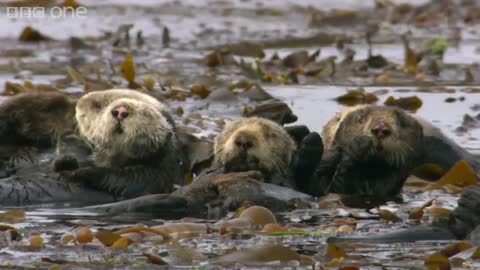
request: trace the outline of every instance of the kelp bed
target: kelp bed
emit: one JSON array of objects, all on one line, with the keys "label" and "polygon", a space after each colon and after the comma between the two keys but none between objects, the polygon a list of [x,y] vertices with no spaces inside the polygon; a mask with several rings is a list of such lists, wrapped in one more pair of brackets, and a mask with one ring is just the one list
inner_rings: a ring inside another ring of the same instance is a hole
[{"label": "kelp bed", "polygon": [[[412,1],[402,4],[390,1],[321,1],[253,1],[87,1],[27,1],[5,1],[6,5],[83,6],[88,9],[88,17],[56,19],[14,19],[0,16],[0,82],[3,97],[31,91],[62,91],[75,95],[90,91],[115,87],[128,87],[151,92],[169,105],[179,126],[200,137],[212,139],[229,119],[247,115],[258,105],[273,100],[285,102],[298,117],[298,123],[317,131],[342,106],[370,103],[395,105],[420,114],[440,127],[446,134],[468,150],[479,154],[479,71],[478,23],[480,8],[475,1]],[[477,184],[471,172],[461,161],[448,175],[431,165],[416,172],[418,176],[444,178],[435,186],[412,176],[404,188],[402,203],[391,202],[378,208],[351,208],[349,199],[331,195],[319,199],[314,208],[276,214],[276,220],[239,222],[231,224],[215,224],[218,220],[234,217],[216,216],[208,220],[185,217],[157,217],[144,214],[130,214],[108,217],[81,212],[56,211],[57,205],[45,205],[9,210],[0,217],[2,224],[0,264],[2,268],[91,269],[219,268],[266,269],[321,268],[342,269],[467,269],[480,267],[476,242],[423,241],[414,243],[381,244],[365,243],[326,244],[325,239],[330,235],[373,234],[430,223],[435,219],[449,214],[465,185]],[[177,223],[154,229],[142,228],[165,223]],[[272,115],[282,115],[284,109],[272,108]]]}]

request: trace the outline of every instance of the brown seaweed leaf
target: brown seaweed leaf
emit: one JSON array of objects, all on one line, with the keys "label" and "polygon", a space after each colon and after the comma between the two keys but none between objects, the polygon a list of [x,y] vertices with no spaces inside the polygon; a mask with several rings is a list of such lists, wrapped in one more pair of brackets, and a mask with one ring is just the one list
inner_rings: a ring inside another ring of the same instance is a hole
[{"label": "brown seaweed leaf", "polygon": [[421,60],[422,60],[423,55],[424,54],[420,52],[418,53],[412,50],[410,47],[409,41],[405,35],[404,36],[403,34],[402,39],[404,46],[404,52],[405,50],[404,57],[404,64],[403,71],[407,73],[417,74],[419,68],[418,65]]},{"label": "brown seaweed leaf", "polygon": [[123,78],[126,79],[129,84],[128,85],[129,88],[134,89],[140,88],[142,87],[135,82],[136,70],[133,56],[131,53],[127,53],[123,61],[120,66],[120,71],[122,75]]},{"label": "brown seaweed leaf", "polygon": [[6,96],[12,96],[20,93],[24,93],[27,92],[27,89],[21,84],[8,81],[5,82],[4,91],[1,92],[1,95]]},{"label": "brown seaweed leaf", "polygon": [[[25,221],[26,215],[24,211],[20,210],[9,210],[11,211],[7,211],[4,213],[0,214],[0,220],[1,222],[12,223],[16,223]],[[13,228],[6,227],[6,229],[11,229]],[[1,227],[0,230],[2,229]]]},{"label": "brown seaweed leaf", "polygon": [[143,77],[144,86],[149,90],[153,90],[154,87],[156,82],[155,83],[155,79],[150,75]]},{"label": "brown seaweed leaf", "polygon": [[414,112],[420,108],[423,104],[422,100],[419,97],[415,96],[401,98],[395,99],[395,98],[391,96],[389,97],[388,97],[384,104],[388,106],[394,106],[399,107],[405,110],[408,110]]},{"label": "brown seaweed leaf", "polygon": [[466,241],[458,241],[458,242],[450,244],[442,248],[439,252],[441,254],[448,258],[449,258],[457,254],[473,247],[473,246],[470,242]]},{"label": "brown seaweed leaf", "polygon": [[426,213],[430,216],[436,218],[445,218],[449,216],[452,211],[453,210],[445,208],[439,207],[434,207],[426,210]]},{"label": "brown seaweed leaf", "polygon": [[135,70],[135,64],[133,59],[133,55],[131,53],[127,53],[125,57],[123,62],[121,63],[120,70],[123,77],[129,82],[131,82],[135,80],[136,71]]},{"label": "brown seaweed leaf", "polygon": [[450,270],[451,268],[448,258],[440,253],[437,252],[427,257],[424,262],[425,265],[427,270]]},{"label": "brown seaweed leaf", "polygon": [[92,242],[92,241],[94,238],[92,231],[87,227],[83,226],[78,226],[80,227],[75,228],[74,232],[75,238],[78,243],[85,244]]},{"label": "brown seaweed leaf", "polygon": [[443,176],[436,182],[431,184],[430,186],[426,187],[427,190],[438,189],[443,187],[447,185],[452,185],[460,187],[464,187],[472,185],[477,185],[478,181],[474,171],[470,166],[465,160],[460,160]]},{"label": "brown seaweed leaf", "polygon": [[390,211],[388,210],[383,209],[379,209],[378,212],[379,217],[383,220],[388,221],[395,223],[403,221],[402,220],[402,219]]},{"label": "brown seaweed leaf", "polygon": [[156,234],[161,236],[165,239],[169,239],[172,237],[165,232],[161,230],[153,228],[142,226],[134,226],[126,228],[117,231],[113,233],[115,233],[119,235],[127,233],[137,233],[146,232]]},{"label": "brown seaweed leaf", "polygon": [[422,218],[424,213],[424,209],[431,206],[434,200],[432,199],[430,199],[430,200],[424,203],[423,205],[409,213],[409,219],[411,219],[418,220]]},{"label": "brown seaweed leaf", "polygon": [[61,7],[67,7],[71,8],[76,9],[82,6],[75,0],[64,0],[63,2],[58,5]]},{"label": "brown seaweed leaf", "polygon": [[125,237],[121,237],[115,241],[111,246],[111,248],[120,249],[124,249],[128,247],[129,245],[133,243],[134,242],[130,239]]},{"label": "brown seaweed leaf", "polygon": [[330,243],[329,243],[327,247],[327,256],[337,258],[343,257],[344,258],[346,257],[346,253],[345,250],[341,247],[337,245]]},{"label": "brown seaweed leaf", "polygon": [[41,248],[43,244],[43,237],[40,235],[32,235],[29,241],[29,247],[34,248]]},{"label": "brown seaweed leaf", "polygon": [[95,233],[95,238],[96,238],[104,245],[108,247],[109,246],[113,245],[117,240],[121,238],[122,237],[118,234],[110,231],[104,231],[102,230]]},{"label": "brown seaweed leaf", "polygon": [[191,94],[194,95],[200,96],[203,99],[207,98],[210,94],[212,91],[205,86],[203,85],[193,85],[190,90]]},{"label": "brown seaweed leaf", "polygon": [[339,103],[348,106],[353,106],[361,104],[370,104],[375,102],[378,101],[378,97],[371,93],[367,93],[366,91],[362,89],[357,89],[359,90],[352,90],[345,94],[336,98],[335,100]]},{"label": "brown seaweed leaf", "polygon": [[28,26],[26,27],[25,27],[19,37],[19,41],[24,42],[32,42],[49,41],[53,39],[41,33],[37,30],[29,26]]}]

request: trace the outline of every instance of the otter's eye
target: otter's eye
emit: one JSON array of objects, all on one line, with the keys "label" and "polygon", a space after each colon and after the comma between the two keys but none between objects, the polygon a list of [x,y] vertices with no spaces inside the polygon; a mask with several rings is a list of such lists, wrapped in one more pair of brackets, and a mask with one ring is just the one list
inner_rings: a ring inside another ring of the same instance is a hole
[{"label": "otter's eye", "polygon": [[92,109],[97,110],[97,111],[101,109],[101,107],[102,107],[100,102],[94,101],[93,103],[92,101],[91,107],[92,105]]}]

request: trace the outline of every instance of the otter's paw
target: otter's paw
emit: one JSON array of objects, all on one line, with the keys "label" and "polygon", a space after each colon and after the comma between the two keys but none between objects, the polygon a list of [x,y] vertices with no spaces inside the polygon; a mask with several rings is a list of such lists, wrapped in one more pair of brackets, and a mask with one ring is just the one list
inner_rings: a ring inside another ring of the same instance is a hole
[{"label": "otter's paw", "polygon": [[294,178],[297,188],[304,192],[308,192],[309,187],[312,181],[316,182],[313,176],[317,167],[320,162],[322,158],[324,147],[323,142],[319,134],[315,132],[312,132],[303,138],[303,139],[299,145],[292,161],[291,167],[294,174]]},{"label": "otter's paw", "polygon": [[80,167],[79,166],[78,160],[71,156],[66,155],[55,159],[53,163],[53,168],[55,172],[70,171],[76,170]]},{"label": "otter's paw", "polygon": [[348,147],[346,150],[346,155],[347,153],[348,158],[359,161],[364,160],[369,157],[371,151],[370,151],[374,145],[373,141],[371,137],[365,136],[357,136],[353,141]]},{"label": "otter's paw", "polygon": [[301,144],[303,139],[310,134],[311,134],[310,131],[307,126],[303,125],[294,125],[296,126],[292,126],[284,127],[285,131],[294,139],[297,144]]}]

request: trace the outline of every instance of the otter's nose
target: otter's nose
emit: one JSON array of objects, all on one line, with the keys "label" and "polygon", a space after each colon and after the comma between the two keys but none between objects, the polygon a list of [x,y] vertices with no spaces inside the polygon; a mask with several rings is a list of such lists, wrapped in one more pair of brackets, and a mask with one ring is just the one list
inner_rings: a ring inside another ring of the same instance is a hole
[{"label": "otter's nose", "polygon": [[248,135],[243,134],[239,134],[235,139],[235,145],[241,149],[246,151],[246,150],[250,149],[253,145],[253,143],[251,139]]},{"label": "otter's nose", "polygon": [[127,108],[123,106],[119,106],[111,110],[111,112],[112,116],[118,119],[118,120],[122,120],[128,117],[130,113],[129,112]]},{"label": "otter's nose", "polygon": [[388,125],[382,122],[383,123],[378,124],[378,125],[371,129],[371,132],[377,137],[385,137],[391,134],[391,130],[388,126]]}]

